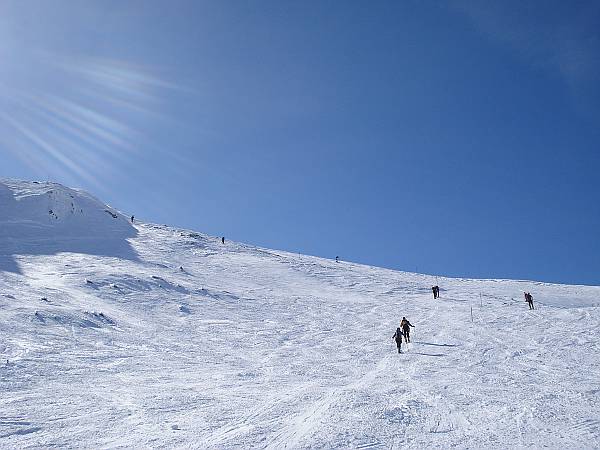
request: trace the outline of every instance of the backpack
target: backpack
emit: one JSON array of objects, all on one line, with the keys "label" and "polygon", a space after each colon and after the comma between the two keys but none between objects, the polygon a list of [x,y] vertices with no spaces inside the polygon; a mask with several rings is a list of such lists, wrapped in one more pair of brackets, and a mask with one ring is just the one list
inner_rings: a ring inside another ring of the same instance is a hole
[{"label": "backpack", "polygon": [[395,338],[396,342],[401,342],[402,340],[402,332],[401,328],[397,328],[395,335]]}]

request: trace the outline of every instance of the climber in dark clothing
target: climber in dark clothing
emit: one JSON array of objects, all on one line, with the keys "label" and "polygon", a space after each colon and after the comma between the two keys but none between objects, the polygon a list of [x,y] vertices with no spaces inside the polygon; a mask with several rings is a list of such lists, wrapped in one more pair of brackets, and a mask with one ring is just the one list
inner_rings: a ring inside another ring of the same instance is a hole
[{"label": "climber in dark clothing", "polygon": [[403,330],[404,339],[406,343],[410,343],[410,327],[414,327],[404,316],[401,322],[401,324],[402,332]]},{"label": "climber in dark clothing", "polygon": [[401,328],[398,327],[396,331],[392,337],[396,342],[398,351],[398,353],[401,353],[402,336],[402,332]]},{"label": "climber in dark clothing", "polygon": [[436,286],[433,286],[432,289],[433,294],[433,298],[435,299],[437,298],[436,291]]},{"label": "climber in dark clothing", "polygon": [[526,296],[526,300],[529,306],[529,309],[535,309],[534,305],[533,304],[533,297],[530,293],[526,293],[525,296]]},{"label": "climber in dark clothing", "polygon": [[223,237],[221,239],[223,245],[225,242],[225,237]]}]

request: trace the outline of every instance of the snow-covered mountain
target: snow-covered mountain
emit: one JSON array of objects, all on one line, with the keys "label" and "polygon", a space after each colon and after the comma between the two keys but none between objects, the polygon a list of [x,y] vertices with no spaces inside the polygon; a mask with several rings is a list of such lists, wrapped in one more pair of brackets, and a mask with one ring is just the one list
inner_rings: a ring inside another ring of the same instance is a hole
[{"label": "snow-covered mountain", "polygon": [[[253,247],[186,230],[129,221],[125,216],[83,192],[48,183],[0,181],[0,448],[49,448],[158,447],[211,448],[600,448],[600,287],[557,285],[526,281],[453,279],[401,272]],[[403,315],[413,323],[412,342],[399,355],[391,338]],[[522,292],[532,292],[537,309],[529,311]],[[439,284],[442,298],[433,300],[430,287]]]},{"label": "snow-covered mountain", "polygon": [[28,182],[5,180],[0,183],[0,206],[2,213],[0,217],[0,231],[2,238],[50,238],[55,239],[91,237],[95,239],[109,237],[117,235],[121,238],[133,237],[136,231],[121,214],[88,194],[80,190],[70,189],[55,183]]}]

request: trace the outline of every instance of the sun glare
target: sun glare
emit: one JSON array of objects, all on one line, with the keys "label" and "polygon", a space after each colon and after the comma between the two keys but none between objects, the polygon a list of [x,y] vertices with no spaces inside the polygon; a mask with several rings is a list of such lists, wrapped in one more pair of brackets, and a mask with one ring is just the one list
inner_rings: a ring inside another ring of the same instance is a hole
[{"label": "sun glare", "polygon": [[0,73],[0,144],[3,150],[18,158],[31,169],[43,177],[75,178],[100,187],[98,181],[101,171],[110,171],[115,177],[128,161],[132,162],[144,142],[144,126],[148,120],[157,120],[160,116],[158,109],[163,91],[176,87],[154,76],[147,68],[122,61],[91,58],[61,58],[39,52],[34,58],[22,59],[24,67],[5,67]]}]

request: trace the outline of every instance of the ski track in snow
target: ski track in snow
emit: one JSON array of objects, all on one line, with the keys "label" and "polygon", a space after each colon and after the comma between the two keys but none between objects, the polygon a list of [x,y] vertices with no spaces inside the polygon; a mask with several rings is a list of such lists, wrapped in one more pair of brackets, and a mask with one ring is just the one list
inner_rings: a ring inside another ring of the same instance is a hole
[{"label": "ski track in snow", "polygon": [[[520,281],[454,279],[401,272],[258,248],[166,226],[136,224],[136,234],[126,238],[136,257],[120,257],[111,251],[65,252],[47,251],[16,253],[14,238],[1,256],[13,260],[19,270],[0,270],[0,448],[103,448],[107,447],[262,448],[600,448],[600,337],[599,288]],[[411,344],[398,354],[391,336],[403,315],[412,321]],[[538,309],[529,312],[522,291],[532,291]],[[434,284],[441,285],[441,298],[433,301],[430,288]]]}]

